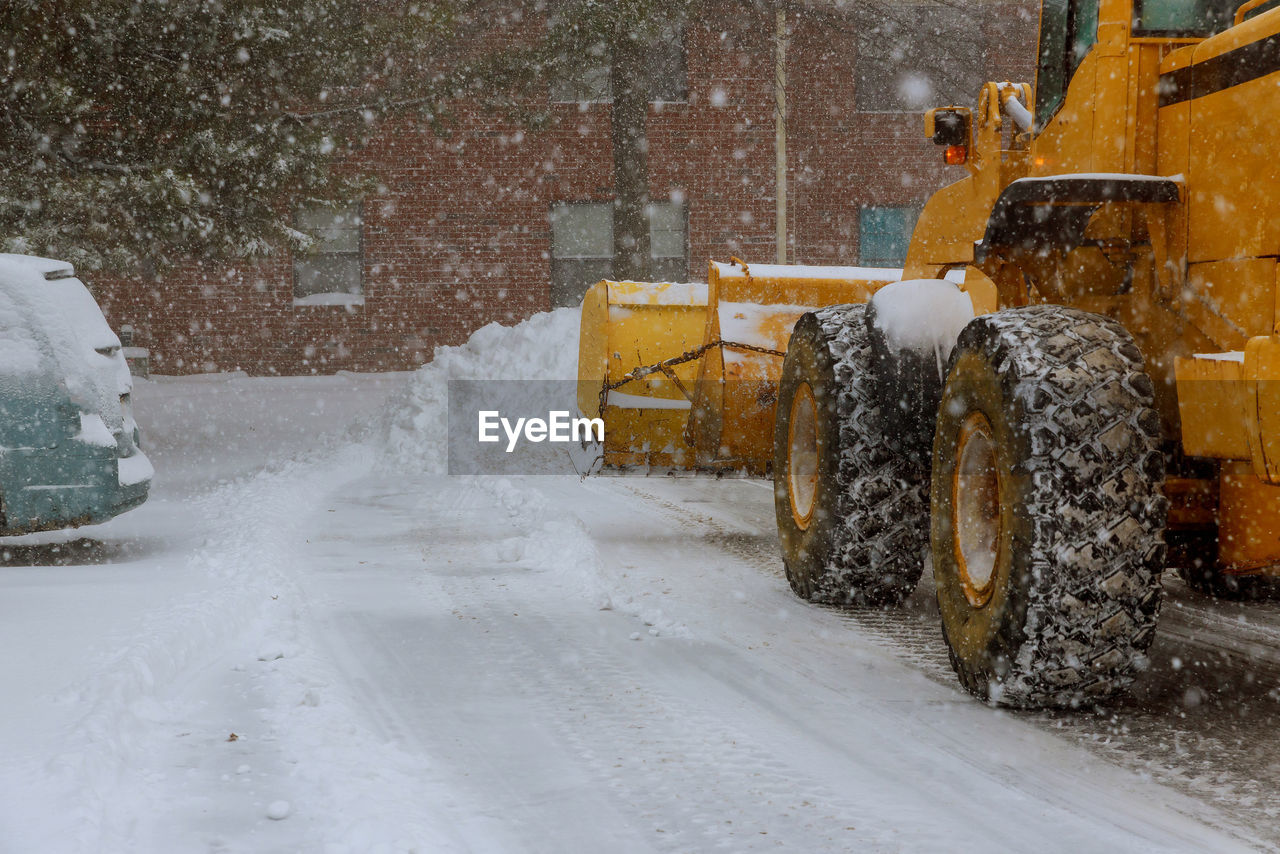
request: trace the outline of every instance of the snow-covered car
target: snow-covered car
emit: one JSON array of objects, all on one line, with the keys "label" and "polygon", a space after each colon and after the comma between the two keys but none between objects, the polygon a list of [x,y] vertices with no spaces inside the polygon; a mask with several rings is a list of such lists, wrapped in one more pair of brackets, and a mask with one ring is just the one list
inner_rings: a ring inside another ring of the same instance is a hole
[{"label": "snow-covered car", "polygon": [[7,535],[103,522],[146,501],[154,469],[140,447],[140,438],[131,407],[132,380],[117,335],[112,331],[94,299],[69,263],[31,256],[0,254],[0,534]]}]

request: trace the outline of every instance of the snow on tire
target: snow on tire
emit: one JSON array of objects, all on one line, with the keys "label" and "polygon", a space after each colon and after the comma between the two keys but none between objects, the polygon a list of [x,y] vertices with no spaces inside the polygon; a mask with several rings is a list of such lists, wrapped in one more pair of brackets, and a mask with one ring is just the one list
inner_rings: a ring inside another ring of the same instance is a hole
[{"label": "snow on tire", "polygon": [[1152,406],[1153,389],[1138,349],[1122,326],[1107,318],[1058,306],[1034,306],[979,317],[964,330],[953,355],[935,434],[932,479],[932,559],[944,632],[954,668],[967,689],[989,702],[1015,707],[1074,707],[1105,699],[1126,688],[1145,665],[1159,610],[1167,502],[1162,493],[1164,472],[1159,418]]},{"label": "snow on tire", "polygon": [[886,433],[870,369],[872,355],[863,305],[830,307],[805,314],[794,327],[780,380],[774,447],[775,508],[787,578],[797,595],[816,602],[846,606],[884,606],[898,603],[914,589],[920,577],[928,545],[927,458],[911,453],[892,435]]}]

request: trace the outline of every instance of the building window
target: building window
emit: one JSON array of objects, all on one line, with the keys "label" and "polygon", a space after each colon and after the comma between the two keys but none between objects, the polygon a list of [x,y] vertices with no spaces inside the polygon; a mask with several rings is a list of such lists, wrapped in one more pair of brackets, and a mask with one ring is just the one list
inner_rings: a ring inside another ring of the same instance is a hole
[{"label": "building window", "polygon": [[553,307],[578,305],[592,283],[612,277],[613,228],[611,203],[567,203],[557,205],[552,211],[552,269],[551,302]]},{"label": "building window", "polygon": [[[682,102],[687,100],[687,72],[683,24],[669,23],[662,27],[649,49],[645,83],[650,101]],[[607,44],[599,43],[584,56],[565,62],[566,73],[551,81],[551,100],[557,102],[610,102],[612,98],[610,74],[610,52]]]},{"label": "building window", "polygon": [[555,102],[571,102],[586,103],[611,101],[611,88],[609,54],[607,46],[603,43],[599,43],[592,48],[588,54],[576,62],[570,61],[564,63],[564,73],[554,77],[551,82],[551,99]]},{"label": "building window", "polygon": [[655,281],[684,282],[688,277],[687,218],[683,204],[667,202],[650,204],[648,209],[650,224],[650,253],[653,260],[652,269]]},{"label": "building window", "polygon": [[[552,210],[552,269],[551,302],[553,307],[578,306],[590,285],[613,276],[613,203],[560,203]],[[652,203],[648,208],[650,227],[650,251],[653,262],[653,277],[660,281],[683,281],[688,277],[687,216],[683,203]]]},{"label": "building window", "polygon": [[688,99],[684,24],[670,23],[661,29],[650,50],[647,72],[649,97],[650,101],[682,102]]},{"label": "building window", "polygon": [[296,219],[298,229],[314,238],[316,242],[307,252],[296,255],[294,262],[294,305],[357,305],[363,303],[362,277],[363,269],[361,206],[354,204],[336,207],[315,205],[302,206],[297,210]]},{"label": "building window", "polygon": [[907,206],[865,206],[860,209],[860,263],[865,266],[878,267],[901,267],[905,261],[910,240],[918,215],[918,209]]},{"label": "building window", "polygon": [[886,17],[860,34],[857,51],[855,101],[859,112],[914,112],[937,106],[975,103],[985,80],[985,29],[975,20],[973,11],[939,4],[912,4],[908,15]]}]

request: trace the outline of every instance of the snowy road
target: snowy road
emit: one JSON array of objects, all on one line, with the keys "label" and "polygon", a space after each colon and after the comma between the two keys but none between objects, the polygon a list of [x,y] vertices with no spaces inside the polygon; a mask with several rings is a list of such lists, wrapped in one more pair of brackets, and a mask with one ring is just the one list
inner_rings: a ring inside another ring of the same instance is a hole
[{"label": "snowy road", "polygon": [[162,480],[148,505],[103,527],[10,543],[0,575],[5,705],[0,721],[0,851],[496,851],[1215,851],[1273,849],[1280,840],[1280,751],[1273,737],[1280,714],[1280,607],[1207,605],[1172,583],[1152,672],[1131,701],[1107,712],[1032,716],[994,711],[965,696],[950,674],[927,584],[898,612],[855,615],[796,601],[780,573],[769,488],[761,482],[696,478],[453,478],[389,466],[375,432],[347,426],[379,408],[405,377],[144,382],[136,395]]}]

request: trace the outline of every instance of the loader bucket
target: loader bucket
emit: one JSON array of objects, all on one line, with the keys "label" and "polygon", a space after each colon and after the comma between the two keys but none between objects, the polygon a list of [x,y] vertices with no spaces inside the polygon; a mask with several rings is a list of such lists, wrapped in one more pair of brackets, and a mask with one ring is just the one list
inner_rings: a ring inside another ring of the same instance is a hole
[{"label": "loader bucket", "polygon": [[694,456],[683,435],[691,404],[690,397],[699,366],[696,359],[610,388],[633,370],[675,357],[700,345],[706,328],[707,285],[601,281],[590,288],[584,299],[581,313],[578,391],[578,408],[588,417],[602,417],[605,423],[604,464],[617,467],[642,466],[685,468],[693,466]]},{"label": "loader bucket", "polygon": [[773,433],[778,383],[791,331],[802,314],[815,308],[838,304],[866,302],[877,289],[901,278],[901,270],[884,268],[820,267],[745,264],[736,261],[730,264],[711,262],[704,342],[721,342],[707,350],[701,362],[685,439],[696,451],[695,463],[700,467],[731,468],[754,474],[766,474],[773,457]]}]

